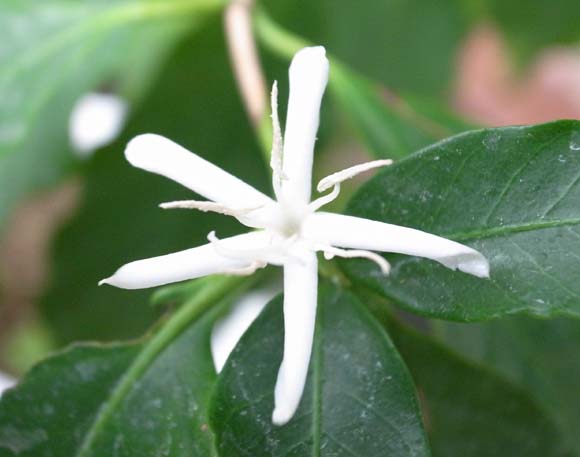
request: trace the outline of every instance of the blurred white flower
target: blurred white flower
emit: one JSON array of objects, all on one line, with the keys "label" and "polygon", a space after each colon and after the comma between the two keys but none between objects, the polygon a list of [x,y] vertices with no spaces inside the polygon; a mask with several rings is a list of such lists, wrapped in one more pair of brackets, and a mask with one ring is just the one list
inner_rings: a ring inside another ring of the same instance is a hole
[{"label": "blurred white flower", "polygon": [[238,342],[245,332],[257,317],[269,301],[279,292],[278,288],[264,288],[249,292],[241,296],[233,305],[230,312],[216,322],[213,329],[211,337],[211,350],[215,368],[218,373],[222,370],[230,354],[234,349]]},{"label": "blurred white flower", "polygon": [[317,303],[318,277],[317,251],[322,251],[327,259],[335,256],[367,258],[377,263],[385,275],[389,272],[389,265],[385,259],[372,251],[392,252],[430,258],[452,269],[458,269],[482,278],[489,275],[489,263],[480,253],[464,245],[417,230],[356,217],[317,211],[338,196],[341,182],[371,168],[391,164],[389,160],[376,161],[353,167],[325,178],[318,184],[317,191],[334,190],[310,202],[313,153],[319,121],[320,104],[328,79],[328,61],[323,47],[310,47],[298,51],[289,69],[290,89],[284,142],[278,120],[275,84],[272,93],[272,114],[274,129],[272,160],[274,200],[216,166],[167,139],[157,135],[148,134],[132,139],[126,150],[126,157],[133,166],[168,177],[210,200],[163,203],[162,208],[189,208],[231,215],[247,226],[259,230],[220,240],[213,232],[209,234],[209,244],[176,253],[130,263],[122,267],[112,276],[100,282],[128,289],[146,288],[218,273],[247,275],[270,264],[284,267],[284,353],[275,388],[275,405],[272,421],[281,426],[290,420],[298,407],[307,376],[314,332]]},{"label": "blurred white flower", "polygon": [[16,384],[16,380],[10,376],[2,372],[0,372],[0,397],[1,397],[4,391],[12,387]]},{"label": "blurred white flower", "polygon": [[121,97],[112,94],[96,93],[88,93],[80,98],[76,103],[72,111],[69,121],[69,134],[71,143],[75,152],[81,157],[88,157],[96,150],[113,142],[120,133],[124,125],[128,111],[128,105]]}]

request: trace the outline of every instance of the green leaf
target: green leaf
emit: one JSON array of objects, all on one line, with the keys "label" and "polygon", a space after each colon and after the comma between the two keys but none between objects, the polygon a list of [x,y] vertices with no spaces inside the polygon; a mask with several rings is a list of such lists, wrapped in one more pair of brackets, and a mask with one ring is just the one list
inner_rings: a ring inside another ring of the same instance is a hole
[{"label": "green leaf", "polygon": [[134,168],[125,160],[123,153],[126,144],[134,135],[150,132],[162,134],[217,164],[244,180],[262,188],[268,184],[265,166],[259,157],[259,150],[239,100],[225,48],[221,21],[217,17],[179,48],[149,96],[127,127],[125,135],[114,145],[97,153],[84,170],[86,184],[80,210],[59,235],[55,245],[52,283],[41,303],[42,311],[61,344],[81,339],[111,340],[138,336],[151,324],[157,312],[148,307],[151,290],[128,291],[106,286],[97,287],[98,281],[129,261],[161,255],[207,243],[207,234],[214,229],[221,238],[242,230],[234,218],[182,210],[165,211],[158,208],[160,202],[195,198],[195,194],[172,181]]},{"label": "green leaf", "polygon": [[580,348],[580,322],[573,319],[542,320],[525,318],[512,318],[484,324],[461,325],[439,322],[436,327],[437,334],[448,344],[462,353],[494,368],[532,394],[552,415],[562,432],[568,447],[577,451],[573,455],[580,455],[580,437],[578,433],[580,426],[580,399],[577,382],[580,377],[580,364],[577,359]]},{"label": "green leaf", "polygon": [[359,0],[354,8],[351,0],[321,0],[314,2],[287,0],[261,0],[276,21],[297,35],[305,37],[309,42],[326,46],[329,51],[356,71],[396,91],[403,91],[429,96],[444,96],[453,78],[454,61],[462,39],[468,31],[472,20],[467,2],[459,0],[395,0],[389,1]]},{"label": "green leaf", "polygon": [[470,245],[485,255],[491,263],[491,279],[485,280],[446,269],[435,262],[407,256],[391,256],[393,271],[388,278],[381,276],[373,265],[363,261],[343,262],[345,271],[357,284],[368,287],[413,312],[438,318],[461,321],[485,320],[509,314],[524,313],[546,316],[563,315],[580,315],[580,284],[576,273],[580,264],[580,121],[562,121],[544,125],[483,130],[462,134],[427,148],[385,170],[365,185],[351,201],[349,208],[351,214],[386,222],[416,228]]},{"label": "green leaf", "polygon": [[527,457],[562,456],[567,454],[555,425],[529,394],[487,369],[461,358],[430,338],[390,321],[388,327],[394,341],[410,370],[419,390],[434,457],[461,457],[518,456]]},{"label": "green leaf", "polygon": [[19,386],[4,395],[0,403],[0,455],[30,457],[58,456],[99,457],[107,455],[162,455],[207,457],[212,454],[213,436],[207,425],[207,405],[215,374],[209,348],[211,326],[222,308],[216,305],[234,291],[240,280],[218,278],[205,282],[205,287],[147,339],[134,344],[102,346],[86,345],[74,347],[39,364],[23,379]]},{"label": "green leaf", "polygon": [[460,121],[454,120],[452,115],[444,116],[440,113],[435,114],[431,108],[426,115],[414,108],[423,106],[417,102],[414,107],[404,99],[388,92],[383,88],[348,70],[333,60],[331,71],[331,83],[330,88],[337,98],[347,116],[350,120],[373,155],[377,157],[402,158],[419,149],[435,141],[467,129]]},{"label": "green leaf", "polygon": [[544,47],[550,45],[572,44],[577,42],[580,38],[580,32],[577,25],[580,20],[580,9],[576,0],[513,0],[509,1],[497,0],[486,0],[487,8],[491,17],[506,35],[515,49],[523,58],[528,59]]},{"label": "green leaf", "polygon": [[271,424],[275,380],[282,356],[283,330],[282,301],[278,298],[271,303],[243,337],[220,375],[212,401],[210,418],[216,437],[218,450],[221,456],[240,456],[244,455],[277,456],[282,455],[355,456],[368,457],[390,455],[425,456],[429,454],[413,386],[404,364],[384,331],[353,296],[334,287],[327,286],[321,289],[314,347],[309,376],[301,404],[294,418],[286,426],[278,427]]},{"label": "green leaf", "polygon": [[[421,147],[457,132],[467,130],[468,126],[441,107],[439,102],[425,102],[419,97],[409,97],[409,101],[390,92],[380,85],[358,74],[334,57],[330,57],[331,63],[329,89],[338,101],[341,108],[372,154],[378,157],[389,157],[402,158]],[[301,48],[312,44],[277,24],[262,10],[258,10],[255,22],[258,35],[267,48],[278,55],[290,59]]]},{"label": "green leaf", "polygon": [[0,192],[0,224],[19,199],[31,191],[53,185],[72,168],[75,162],[69,147],[67,128],[69,116],[74,103],[82,93],[104,86],[114,89],[135,103],[144,92],[163,57],[185,31],[197,25],[205,17],[204,12],[217,10],[222,2],[218,0],[145,0],[82,2],[55,0],[41,1],[25,0],[4,2],[0,22],[2,37],[0,44]]}]

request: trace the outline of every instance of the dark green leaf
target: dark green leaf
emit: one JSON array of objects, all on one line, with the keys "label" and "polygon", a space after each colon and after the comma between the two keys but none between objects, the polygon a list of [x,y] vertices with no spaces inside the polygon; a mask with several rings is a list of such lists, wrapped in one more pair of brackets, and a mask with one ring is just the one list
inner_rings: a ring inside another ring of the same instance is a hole
[{"label": "dark green leaf", "polygon": [[578,395],[578,379],[580,379],[580,322],[572,319],[543,320],[524,318],[512,318],[490,323],[469,325],[461,324],[437,323],[437,334],[451,346],[465,354],[491,366],[527,390],[551,413],[563,434],[569,447],[576,450],[575,455],[580,455],[580,437],[578,433],[580,426],[580,395]]},{"label": "dark green leaf", "polygon": [[420,392],[427,426],[434,455],[444,457],[486,457],[493,456],[528,457],[561,456],[566,455],[558,431],[547,415],[526,392],[493,373],[454,354],[430,338],[405,328],[399,324],[390,323],[389,330],[411,372]]},{"label": "dark green leaf", "polygon": [[152,291],[126,291],[109,287],[97,287],[97,282],[128,261],[155,256],[207,243],[207,234],[215,229],[220,237],[242,229],[232,218],[190,211],[164,211],[158,208],[160,202],[195,198],[194,193],[169,180],[134,168],[124,159],[123,150],[127,141],[135,135],[148,132],[160,133],[218,164],[248,182],[264,188],[266,181],[265,169],[259,156],[259,150],[240,104],[223,42],[221,21],[215,19],[192,39],[184,43],[127,129],[127,133],[118,143],[98,153],[85,169],[86,187],[80,211],[60,234],[56,243],[52,285],[41,303],[43,311],[61,343],[82,339],[115,339],[139,336],[152,321],[154,313],[147,305]]},{"label": "dark green leaf", "polygon": [[283,330],[282,304],[280,299],[273,301],[243,337],[220,376],[211,407],[211,420],[217,439],[220,456],[302,456],[307,455],[368,457],[390,455],[421,456],[429,455],[414,390],[408,372],[385,332],[354,297],[336,288],[328,286],[321,290],[315,342],[309,376],[301,404],[294,418],[286,426],[278,427],[271,424],[274,385],[282,354]]},{"label": "dark green leaf", "polygon": [[192,301],[185,304],[152,335],[140,343],[108,346],[78,346],[48,359],[37,366],[26,376],[18,387],[4,395],[0,404],[0,453],[1,457],[20,456],[25,457],[72,456],[85,457],[153,455],[190,456],[207,457],[212,454],[213,438],[207,424],[207,403],[215,375],[209,345],[211,327],[215,318],[221,311],[221,306],[215,306],[240,283],[240,279],[218,278],[206,281],[205,286]]},{"label": "dark green leaf", "polygon": [[0,224],[20,198],[30,192],[56,183],[74,163],[67,137],[68,118],[74,103],[84,92],[105,86],[116,90],[133,102],[143,94],[163,57],[185,31],[198,24],[206,16],[200,13],[219,9],[220,0],[185,1],[181,0],[156,1],[152,0],[104,0],[96,2],[46,1],[23,0],[3,2],[0,23],[3,38],[0,42],[0,210]]},{"label": "dark green leaf", "polygon": [[577,273],[580,261],[580,122],[562,121],[544,125],[481,130],[460,135],[434,145],[387,169],[363,187],[351,202],[349,210],[352,214],[427,231],[470,245],[484,254],[491,262],[491,279],[485,280],[449,270],[431,261],[405,256],[392,257],[393,269],[391,277],[383,278],[370,263],[361,261],[344,262],[345,271],[359,284],[367,286],[414,312],[446,319],[464,321],[482,320],[522,312],[540,315],[580,315],[580,284]]}]

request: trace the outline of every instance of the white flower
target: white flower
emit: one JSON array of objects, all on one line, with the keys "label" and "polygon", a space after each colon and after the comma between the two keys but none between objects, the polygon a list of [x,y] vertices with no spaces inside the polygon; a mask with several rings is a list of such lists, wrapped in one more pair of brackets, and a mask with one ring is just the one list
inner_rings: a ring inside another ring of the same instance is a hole
[{"label": "white flower", "polygon": [[69,133],[71,144],[79,157],[88,157],[97,149],[107,145],[115,140],[123,128],[128,112],[128,103],[118,96],[112,94],[96,93],[88,93],[77,101],[72,111],[69,121]]},{"label": "white flower", "polygon": [[220,373],[224,366],[229,356],[236,346],[239,340],[265,307],[280,291],[278,287],[270,287],[253,290],[242,295],[233,304],[229,312],[215,323],[211,336],[211,351],[216,371]]},{"label": "white flower", "polygon": [[282,137],[277,114],[277,90],[274,84],[272,95],[272,115],[274,127],[272,158],[274,200],[214,165],[165,138],[150,134],[140,136],[130,141],[125,155],[132,165],[168,177],[210,200],[163,203],[162,208],[193,208],[205,211],[214,211],[233,216],[247,226],[258,230],[221,240],[212,232],[208,237],[211,243],[199,247],[159,257],[129,263],[101,282],[128,289],[146,288],[218,273],[235,274],[250,274],[268,264],[282,266],[284,274],[284,353],[275,388],[275,406],[272,419],[275,424],[282,425],[289,421],[297,409],[303,391],[309,364],[316,316],[318,280],[316,251],[322,251],[326,257],[363,257],[375,261],[386,275],[390,264],[372,250],[412,255],[432,259],[452,269],[457,269],[481,277],[489,277],[488,261],[478,252],[464,245],[413,229],[360,218],[317,211],[324,205],[336,198],[341,182],[362,171],[392,163],[386,160],[376,161],[353,167],[325,178],[318,185],[318,191],[334,188],[331,192],[311,202],[311,179],[314,145],[319,122],[319,109],[328,78],[328,61],[323,47],[304,48],[296,54],[289,69],[290,92],[284,142]]},{"label": "white flower", "polygon": [[3,393],[7,390],[11,388],[15,385],[17,381],[9,375],[2,372],[0,372],[0,397],[2,397]]}]

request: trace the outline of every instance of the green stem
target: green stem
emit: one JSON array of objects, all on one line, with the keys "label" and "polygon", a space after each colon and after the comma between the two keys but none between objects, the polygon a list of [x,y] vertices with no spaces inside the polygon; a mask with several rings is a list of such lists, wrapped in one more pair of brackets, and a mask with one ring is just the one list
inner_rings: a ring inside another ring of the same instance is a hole
[{"label": "green stem", "polygon": [[176,311],[145,344],[128,369],[112,391],[107,401],[94,419],[93,424],[81,445],[77,454],[78,457],[87,457],[91,455],[91,451],[99,435],[118,407],[134,385],[135,381],[143,375],[160,353],[186,329],[192,321],[196,320],[211,307],[238,294],[241,290],[250,284],[247,278],[218,276],[207,279],[196,295]]},{"label": "green stem", "polygon": [[263,9],[256,9],[254,20],[255,30],[258,38],[267,49],[276,54],[286,58],[291,59],[296,52],[302,48],[311,45],[308,41],[291,33],[280,26],[276,23],[265,13]]},{"label": "green stem", "polygon": [[[285,29],[275,22],[265,13],[263,9],[257,9],[255,14],[254,21],[255,30],[258,38],[263,45],[271,52],[283,58],[291,60],[295,53],[304,47],[313,46],[311,42]],[[344,78],[351,78],[355,76],[353,72],[347,69],[343,63],[338,59],[331,55],[327,55],[333,71],[329,74],[329,85],[331,90],[333,90],[342,83]]]},{"label": "green stem", "polygon": [[[314,46],[311,42],[285,29],[275,22],[265,13],[263,9],[257,9],[255,14],[254,21],[255,30],[258,38],[265,47],[273,53],[279,56],[290,60],[296,52],[305,47]],[[343,72],[345,71],[344,64],[333,56],[329,55],[328,58],[332,67],[332,72]],[[331,72],[330,79],[330,83],[333,84],[333,77]]]}]

